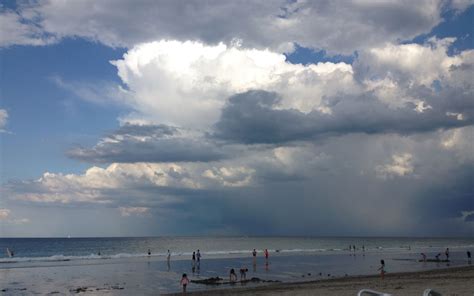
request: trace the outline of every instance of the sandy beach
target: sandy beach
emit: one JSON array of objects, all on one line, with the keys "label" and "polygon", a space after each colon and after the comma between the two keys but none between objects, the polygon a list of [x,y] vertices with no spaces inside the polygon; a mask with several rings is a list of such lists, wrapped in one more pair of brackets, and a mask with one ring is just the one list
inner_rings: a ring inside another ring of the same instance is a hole
[{"label": "sandy beach", "polygon": [[[403,296],[420,296],[426,288],[432,288],[444,295],[453,296],[470,296],[474,295],[474,266],[462,267],[418,272],[414,272],[387,274],[384,280],[381,280],[379,276],[361,276],[297,283],[278,283],[265,286],[250,288],[241,287],[230,289],[212,290],[187,293],[187,295],[276,295],[300,296],[313,295],[336,296],[355,296],[360,289],[369,288],[378,291]],[[171,295],[183,295],[180,293],[176,293]]]}]

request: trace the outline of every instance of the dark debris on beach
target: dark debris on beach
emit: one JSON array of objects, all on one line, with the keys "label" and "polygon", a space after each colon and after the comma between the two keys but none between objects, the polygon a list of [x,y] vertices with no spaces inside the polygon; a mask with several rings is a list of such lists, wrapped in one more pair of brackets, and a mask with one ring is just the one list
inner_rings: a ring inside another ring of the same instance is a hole
[{"label": "dark debris on beach", "polygon": [[217,277],[212,277],[208,278],[199,280],[191,280],[191,283],[209,285],[217,285],[234,284],[239,283],[243,284],[250,283],[277,283],[282,281],[276,280],[266,280],[255,277],[253,277],[250,279],[242,280],[234,282],[228,281],[224,281],[223,278]]}]

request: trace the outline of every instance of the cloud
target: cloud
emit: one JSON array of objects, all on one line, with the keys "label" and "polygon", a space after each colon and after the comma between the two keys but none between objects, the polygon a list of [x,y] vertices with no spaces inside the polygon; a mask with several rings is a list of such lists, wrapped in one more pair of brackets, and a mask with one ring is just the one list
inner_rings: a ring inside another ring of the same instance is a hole
[{"label": "cloud", "polygon": [[426,132],[441,128],[450,128],[472,124],[472,119],[461,121],[446,115],[444,110],[429,109],[421,113],[417,111],[414,105],[409,104],[403,108],[393,109],[381,102],[375,97],[369,95],[356,97],[333,98],[331,104],[331,114],[325,114],[317,111],[313,111],[307,114],[293,109],[280,109],[276,107],[281,99],[277,94],[263,91],[250,91],[231,97],[222,112],[221,118],[215,125],[216,130],[215,136],[221,139],[249,144],[254,143],[281,143],[302,140],[313,140],[330,136],[351,133],[397,133],[406,134],[418,132]]},{"label": "cloud", "polygon": [[11,211],[9,209],[1,208],[0,209],[0,220],[6,220],[9,216]]},{"label": "cloud", "polygon": [[118,208],[122,217],[128,217],[132,215],[136,215],[140,216],[148,213],[149,209],[150,208],[144,207],[120,207]]},{"label": "cloud", "polygon": [[[373,235],[465,234],[472,230],[468,223],[453,221],[450,227],[439,227],[460,216],[461,211],[472,211],[472,161],[464,160],[453,149],[445,149],[440,143],[449,131],[433,131],[409,136],[394,134],[345,134],[338,137],[329,137],[317,142],[299,142],[282,145],[253,145],[233,158],[207,163],[143,163],[113,164],[103,168],[93,167],[80,174],[58,174],[48,173],[36,180],[9,182],[4,185],[2,195],[8,197],[5,201],[13,205],[29,206],[42,211],[47,208],[77,209],[102,209],[117,213],[118,208],[148,208],[146,229],[152,233],[202,234],[211,232],[241,234],[305,234],[300,225],[307,225],[315,235],[334,234],[346,235],[358,231]],[[384,214],[384,219],[375,225],[365,218]],[[375,169],[379,165],[388,177],[382,180]],[[181,221],[189,221],[190,228],[183,229]],[[138,217],[132,213],[127,221],[133,221]],[[288,213],[299,213],[288,221]],[[322,223],[329,226],[323,229],[316,227]],[[416,178],[408,177],[416,174]]]},{"label": "cloud", "polygon": [[238,187],[244,186],[248,186],[251,182],[252,176],[255,172],[255,170],[244,167],[222,167],[218,168],[214,167],[203,172],[203,176],[210,179],[220,183],[225,186]]},{"label": "cloud", "polygon": [[222,150],[217,144],[212,142],[199,132],[165,125],[143,125],[126,123],[119,128],[103,138],[94,146],[90,148],[77,147],[68,151],[67,155],[72,158],[88,162],[99,163],[104,163],[119,162],[123,163],[146,162],[187,162],[191,161],[206,162],[222,159],[226,156]]},{"label": "cloud", "polygon": [[38,46],[50,44],[56,42],[57,38],[52,34],[45,32],[43,28],[35,22],[35,14],[23,15],[23,11],[15,11],[8,9],[3,9],[0,4],[0,48],[15,45],[29,45]]},{"label": "cloud", "polygon": [[290,2],[282,0],[268,1],[252,1],[247,3],[214,1],[207,2],[197,1],[188,1],[184,2],[168,1],[133,3],[126,1],[81,1],[74,4],[56,0],[50,0],[18,5],[17,11],[3,10],[1,14],[7,27],[3,26],[1,47],[16,44],[29,44],[36,45],[45,44],[68,37],[79,37],[99,42],[114,47],[131,47],[139,43],[160,39],[195,40],[213,44],[223,41],[229,44],[237,38],[247,47],[270,48],[280,51],[291,49],[291,43],[297,43],[308,48],[325,49],[331,52],[350,54],[357,50],[399,40],[409,40],[418,35],[429,32],[442,21],[441,14],[450,10],[461,11],[467,8],[469,4],[452,1],[443,3],[436,1],[419,1],[415,7],[410,1],[387,2],[373,1],[298,1]]},{"label": "cloud", "polygon": [[0,132],[4,131],[5,126],[6,126],[8,118],[8,112],[6,110],[2,109],[0,109]]},{"label": "cloud", "polygon": [[[252,90],[260,90],[277,93],[279,98],[273,101],[270,109],[274,111],[291,111],[293,117],[309,118],[316,117],[329,119],[335,123],[347,117],[357,121],[365,119],[359,112],[375,111],[373,117],[387,117],[371,119],[376,125],[380,121],[390,125],[397,124],[401,127],[389,127],[394,131],[411,129],[415,131],[443,127],[470,125],[474,106],[468,92],[473,88],[470,77],[474,68],[474,51],[464,51],[456,55],[448,55],[448,49],[453,39],[432,39],[425,44],[391,44],[361,52],[353,65],[342,63],[322,63],[305,65],[295,65],[286,61],[285,56],[268,50],[247,49],[236,46],[216,45],[206,45],[198,42],[160,41],[142,44],[128,51],[122,59],[113,62],[123,83],[128,88],[122,102],[134,110],[125,120],[133,121],[137,119],[191,128],[208,128],[219,120],[226,120],[222,115],[238,103],[232,102],[226,106],[226,97]],[[417,123],[412,128],[403,125],[402,119]],[[383,127],[367,126],[367,129],[383,130]],[[429,57],[426,62],[420,56]],[[258,107],[258,111],[268,106]]]},{"label": "cloud", "polygon": [[205,164],[198,165],[189,163],[184,163],[180,165],[173,163],[113,163],[105,168],[93,167],[86,170],[84,174],[66,174],[44,173],[42,177],[35,180],[11,181],[4,185],[3,189],[11,200],[37,203],[63,205],[72,204],[91,204],[114,205],[136,196],[141,196],[141,192],[145,192],[144,199],[153,199],[158,203],[166,200],[169,195],[179,195],[185,192],[202,191],[212,189],[249,185],[251,178],[252,170],[242,167],[213,168],[218,172],[214,175],[219,179],[214,180],[204,173],[210,167]]},{"label": "cloud", "polygon": [[254,89],[258,89],[278,91],[282,96],[281,106],[300,110],[306,112],[319,108],[323,96],[332,95],[341,92],[358,92],[352,76],[352,66],[344,63],[321,63],[304,66],[288,63],[284,55],[267,50],[247,49],[236,46],[227,46],[221,43],[217,45],[206,45],[202,43],[189,41],[185,42],[162,40],[139,45],[129,50],[122,59],[111,62],[117,67],[119,76],[129,91],[123,103],[133,108],[136,112],[130,119],[139,118],[157,122],[187,127],[208,127],[217,120],[227,97],[236,93]]},{"label": "cloud", "polygon": [[50,81],[51,81],[57,86],[75,95],[76,97],[88,102],[93,103],[100,105],[106,105],[112,103],[120,105],[122,103],[126,101],[124,98],[127,94],[126,90],[123,89],[121,85],[114,84],[114,83],[105,81],[86,82],[70,81],[66,81],[60,76],[55,75],[50,77]]},{"label": "cloud", "polygon": [[398,177],[397,176],[401,177],[413,174],[414,170],[414,167],[412,163],[413,157],[410,153],[404,153],[392,155],[392,163],[378,166],[376,168],[377,175],[382,178]]},{"label": "cloud", "polygon": [[30,222],[31,221],[27,218],[15,218],[11,215],[12,211],[9,209],[4,208],[0,208],[0,221],[2,221],[2,223],[14,224],[17,225],[26,224]]}]

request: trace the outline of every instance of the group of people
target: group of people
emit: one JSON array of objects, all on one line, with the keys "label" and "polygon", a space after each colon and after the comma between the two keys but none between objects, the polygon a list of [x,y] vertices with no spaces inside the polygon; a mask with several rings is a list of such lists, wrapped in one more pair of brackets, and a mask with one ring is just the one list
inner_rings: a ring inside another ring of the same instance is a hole
[{"label": "group of people", "polygon": [[[194,274],[196,268],[200,269],[201,254],[199,248],[197,251],[193,252],[192,257],[192,270]],[[183,293],[186,293],[187,286],[190,282],[189,278],[188,278],[186,273],[183,273],[180,283],[183,288]],[[233,283],[237,282],[238,278],[235,269],[231,267],[229,274],[229,283]],[[249,269],[244,266],[239,269],[240,277],[240,281],[244,281],[248,278],[246,276]],[[256,249],[253,249],[252,254],[254,267],[256,266],[257,254]],[[268,266],[269,252],[267,248],[263,252],[266,262],[266,266]],[[169,249],[168,252],[169,255]]]},{"label": "group of people", "polygon": [[[446,248],[445,253],[445,262],[449,262],[450,254],[449,248]],[[471,253],[468,249],[468,251],[466,251],[467,258],[469,263],[471,262]],[[427,257],[425,253],[421,253],[422,258],[420,261],[426,262],[427,261]],[[441,258],[441,253],[437,253],[439,254],[435,255],[435,261],[441,261],[440,256]]]},{"label": "group of people", "polygon": [[197,251],[193,251],[192,256],[192,269],[193,273],[194,273],[196,266],[199,270],[200,269],[201,255],[199,248]]},{"label": "group of people", "polygon": [[[349,250],[350,252],[354,252],[355,253],[357,249],[355,245],[349,245]],[[365,252],[365,245],[362,245],[361,249],[364,254]]]}]

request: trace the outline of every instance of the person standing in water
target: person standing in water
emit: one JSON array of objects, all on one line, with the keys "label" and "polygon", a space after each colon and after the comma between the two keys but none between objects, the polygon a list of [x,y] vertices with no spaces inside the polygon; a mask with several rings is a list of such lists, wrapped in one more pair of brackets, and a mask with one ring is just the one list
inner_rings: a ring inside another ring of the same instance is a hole
[{"label": "person standing in water", "polygon": [[423,263],[424,262],[426,262],[426,255],[423,253],[421,253]]},{"label": "person standing in water", "polygon": [[447,248],[445,252],[446,260],[449,261],[449,248]]},{"label": "person standing in water", "polygon": [[468,251],[467,251],[466,255],[467,253],[468,263],[471,264],[471,253],[472,252]]},{"label": "person standing in water", "polygon": [[193,252],[192,257],[192,267],[195,268],[196,259],[196,255],[195,252]]},{"label": "person standing in water", "polygon": [[264,253],[266,261],[268,261],[269,255],[269,253],[267,249],[265,249]]},{"label": "person standing in water", "polygon": [[377,270],[380,270],[381,278],[383,281],[385,273],[386,272],[385,269],[385,264],[384,260],[382,260],[380,261],[381,265],[380,268]]},{"label": "person standing in water", "polygon": [[201,254],[199,249],[198,248],[196,255],[197,263],[199,267],[200,264]]},{"label": "person standing in water", "polygon": [[235,283],[237,280],[237,276],[234,269],[232,268],[230,271],[229,277],[229,281],[232,283]]},{"label": "person standing in water", "polygon": [[186,290],[187,286],[189,283],[190,282],[188,278],[186,273],[183,273],[182,278],[180,282],[181,286],[182,284],[183,290],[183,294],[186,294]]}]

